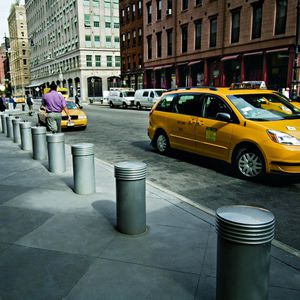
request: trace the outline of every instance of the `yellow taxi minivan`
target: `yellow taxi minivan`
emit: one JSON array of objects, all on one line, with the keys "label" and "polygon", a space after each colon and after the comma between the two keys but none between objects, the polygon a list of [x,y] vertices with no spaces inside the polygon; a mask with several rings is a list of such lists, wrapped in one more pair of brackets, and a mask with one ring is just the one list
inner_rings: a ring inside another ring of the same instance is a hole
[{"label": "yellow taxi minivan", "polygon": [[[68,88],[61,87],[57,87],[57,92],[61,93],[66,100],[70,99],[69,98],[69,92]],[[43,93],[44,94],[48,94],[46,93],[50,92],[50,88],[48,87],[46,88],[44,88]]]},{"label": "yellow taxi minivan", "polygon": [[[84,111],[78,107],[74,101],[70,100],[66,101],[66,102],[69,113],[71,117],[71,122],[68,122],[68,118],[65,112],[63,111],[62,110],[62,115],[61,128],[78,128],[85,129],[87,126],[88,122],[87,117]],[[37,114],[38,118],[38,121],[40,125],[46,125],[47,113],[46,108],[42,103]]]},{"label": "yellow taxi minivan", "polygon": [[240,85],[236,84],[228,88],[207,87],[178,89],[164,93],[160,100],[156,103],[150,113],[149,118],[148,134],[154,147],[159,153],[164,154],[171,148],[178,149],[225,161],[231,164],[239,177],[249,179],[258,178],[266,173],[277,172],[287,174],[300,174],[300,109],[296,107],[279,93],[265,88],[251,88],[248,84]]}]

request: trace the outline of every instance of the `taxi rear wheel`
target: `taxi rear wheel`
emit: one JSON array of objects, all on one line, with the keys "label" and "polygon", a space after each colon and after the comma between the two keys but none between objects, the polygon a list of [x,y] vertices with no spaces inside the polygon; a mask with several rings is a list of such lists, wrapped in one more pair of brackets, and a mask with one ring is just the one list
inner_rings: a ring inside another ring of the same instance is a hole
[{"label": "taxi rear wheel", "polygon": [[170,149],[169,141],[167,135],[162,131],[161,131],[157,133],[154,140],[154,145],[157,150],[160,154],[167,154]]},{"label": "taxi rear wheel", "polygon": [[240,148],[236,153],[236,154],[234,158],[233,165],[236,173],[240,178],[249,179],[253,179],[258,178],[264,175],[265,171],[265,163],[262,155],[259,150],[251,147],[246,147],[244,148]]}]

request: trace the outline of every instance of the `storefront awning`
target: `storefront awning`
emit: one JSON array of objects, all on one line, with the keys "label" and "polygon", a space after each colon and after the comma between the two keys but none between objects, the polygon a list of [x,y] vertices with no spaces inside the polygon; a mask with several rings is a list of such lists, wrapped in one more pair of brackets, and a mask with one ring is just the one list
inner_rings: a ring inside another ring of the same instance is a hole
[{"label": "storefront awning", "polygon": [[195,61],[188,63],[188,66],[190,66],[201,63],[203,60],[197,60],[199,61]]},{"label": "storefront awning", "polygon": [[239,53],[238,55],[224,56],[226,57],[221,58],[221,61],[233,60],[238,58],[239,57]]},{"label": "storefront awning", "polygon": [[279,52],[287,51],[290,49],[286,48],[279,48],[281,49],[277,49],[267,50],[266,53],[270,53]]},{"label": "storefront awning", "polygon": [[163,68],[160,66],[156,67],[154,67],[153,70],[161,70]]},{"label": "storefront awning", "polygon": [[243,56],[247,56],[262,55],[263,53],[263,51],[259,51],[255,52],[247,53],[243,54]]},{"label": "storefront awning", "polygon": [[43,84],[43,82],[39,82],[37,83],[33,83],[25,87],[27,88],[38,87]]}]

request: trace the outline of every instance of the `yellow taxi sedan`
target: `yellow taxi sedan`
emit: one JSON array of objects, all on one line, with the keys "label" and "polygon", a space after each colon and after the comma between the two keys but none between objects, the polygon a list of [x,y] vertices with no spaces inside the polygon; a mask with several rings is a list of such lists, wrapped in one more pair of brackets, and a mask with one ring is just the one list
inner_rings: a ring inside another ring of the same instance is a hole
[{"label": "yellow taxi sedan", "polygon": [[[64,128],[80,128],[85,129],[87,126],[88,121],[85,112],[76,105],[74,101],[66,101],[68,110],[71,117],[71,122],[68,122],[68,118],[64,111],[62,112],[62,116],[61,127]],[[40,125],[46,125],[47,112],[45,106],[41,105],[39,109],[38,116],[38,120]]]},{"label": "yellow taxi sedan", "polygon": [[161,154],[167,153],[170,148],[174,148],[225,161],[231,164],[239,177],[248,179],[257,178],[266,173],[277,172],[287,174],[300,174],[300,110],[277,92],[265,89],[254,89],[235,86],[231,88],[220,88],[210,87],[179,89],[165,93],[156,104],[150,113],[149,119],[148,134],[154,147]]}]

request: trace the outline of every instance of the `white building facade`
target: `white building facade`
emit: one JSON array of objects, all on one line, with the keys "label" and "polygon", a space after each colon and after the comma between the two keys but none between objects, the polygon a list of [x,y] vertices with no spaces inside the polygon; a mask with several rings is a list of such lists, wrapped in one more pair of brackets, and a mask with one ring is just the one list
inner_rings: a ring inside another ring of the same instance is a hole
[{"label": "white building facade", "polygon": [[31,44],[31,82],[30,86],[35,93],[40,93],[44,87],[49,86],[53,80],[60,86],[69,88],[70,96],[79,95],[83,102],[93,98],[95,99],[103,97],[103,91],[120,84],[120,52],[119,29],[119,6],[117,0],[25,0],[28,34]]}]

